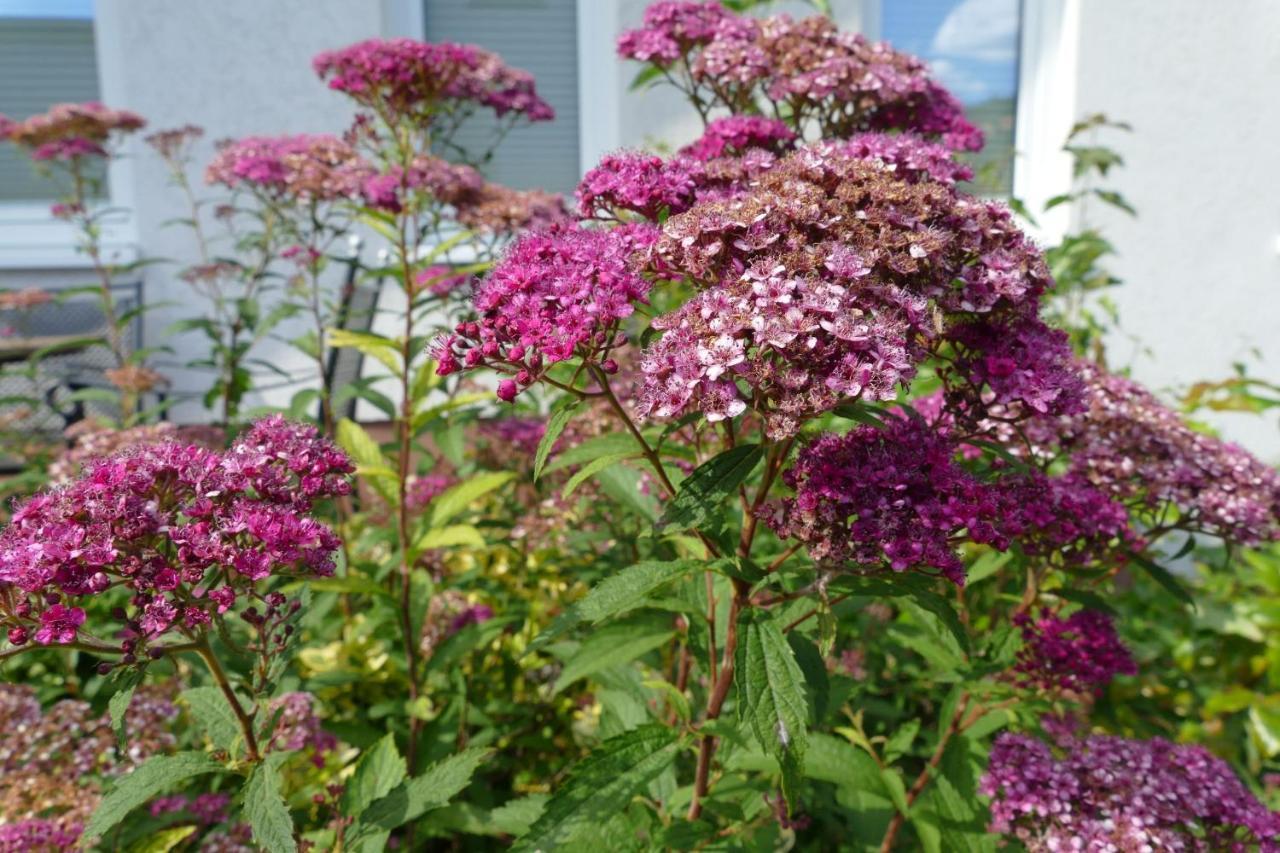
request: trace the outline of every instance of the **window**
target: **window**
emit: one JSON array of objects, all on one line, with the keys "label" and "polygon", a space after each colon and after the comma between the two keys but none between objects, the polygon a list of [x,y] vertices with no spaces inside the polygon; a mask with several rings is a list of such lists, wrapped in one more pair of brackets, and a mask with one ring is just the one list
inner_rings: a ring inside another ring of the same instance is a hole
[{"label": "window", "polygon": [[[19,120],[44,111],[53,103],[81,102],[100,98],[92,16],[92,0],[0,0],[0,113]],[[0,146],[0,203],[48,201],[54,194],[47,181],[36,174],[27,158],[9,146]]]},{"label": "window", "polygon": [[976,189],[985,194],[1008,197],[1012,192],[1021,17],[1021,0],[879,0],[879,32],[872,34],[888,41],[897,48],[920,56],[929,62],[936,76],[965,104],[967,116],[985,132],[987,142],[983,151],[973,156]]},{"label": "window", "polygon": [[[425,0],[425,30],[428,41],[451,41],[474,44],[500,54],[509,65],[529,71],[536,79],[538,92],[556,111],[555,121],[520,126],[507,136],[483,171],[491,180],[519,189],[539,188],[569,193],[579,181],[579,136],[577,0]],[[464,127],[457,140],[469,149],[486,149],[491,128],[481,117],[472,128]]]}]

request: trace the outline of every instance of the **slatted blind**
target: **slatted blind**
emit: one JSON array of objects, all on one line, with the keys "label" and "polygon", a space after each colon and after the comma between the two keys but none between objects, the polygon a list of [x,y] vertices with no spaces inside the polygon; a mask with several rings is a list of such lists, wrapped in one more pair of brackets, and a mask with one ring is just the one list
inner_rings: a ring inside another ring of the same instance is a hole
[{"label": "slatted blind", "polygon": [[[78,19],[0,18],[0,113],[18,120],[43,112],[53,103],[96,100],[99,92],[92,20]],[[6,144],[0,146],[0,202],[46,200],[56,196],[47,179],[37,176],[27,158]]]},{"label": "slatted blind", "polygon": [[[500,54],[508,64],[531,72],[536,77],[538,93],[556,109],[556,120],[519,127],[506,137],[492,160],[482,168],[490,179],[517,188],[542,188],[566,193],[574,188],[579,180],[577,31],[576,0],[425,0],[426,38],[430,41],[451,41],[475,44]],[[485,150],[492,128],[491,115],[481,115],[463,129],[458,140],[470,150]]]}]

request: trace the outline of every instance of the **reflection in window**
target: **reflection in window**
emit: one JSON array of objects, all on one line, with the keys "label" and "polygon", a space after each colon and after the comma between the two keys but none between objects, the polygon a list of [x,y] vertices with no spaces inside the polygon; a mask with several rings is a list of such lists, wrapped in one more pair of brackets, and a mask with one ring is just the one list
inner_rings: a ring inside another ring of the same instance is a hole
[{"label": "reflection in window", "polygon": [[[91,0],[0,0],[0,113],[18,120],[46,111],[53,103],[95,101],[99,93]],[[29,160],[9,145],[0,145],[0,202],[47,201],[56,195],[48,181],[35,173]]]},{"label": "reflection in window", "polygon": [[984,194],[1008,197],[1012,190],[1020,18],[1020,0],[881,0],[881,36],[898,48],[927,59],[938,78],[965,104],[967,117],[984,131],[987,143],[983,151],[969,158],[976,168],[975,189]]}]

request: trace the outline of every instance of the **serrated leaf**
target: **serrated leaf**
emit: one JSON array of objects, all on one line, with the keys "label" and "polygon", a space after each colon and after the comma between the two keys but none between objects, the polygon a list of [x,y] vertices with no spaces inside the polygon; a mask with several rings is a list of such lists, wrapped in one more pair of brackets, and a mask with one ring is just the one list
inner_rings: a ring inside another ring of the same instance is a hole
[{"label": "serrated leaf", "polygon": [[554,693],[559,693],[576,681],[607,668],[628,662],[667,643],[675,632],[670,619],[663,616],[654,618],[646,614],[639,617],[610,624],[588,636],[566,664],[555,684]]},{"label": "serrated leaf", "polygon": [[639,453],[633,452],[623,452],[597,458],[586,464],[569,479],[562,490],[562,497],[569,498],[578,487],[602,471],[616,464],[636,457]]},{"label": "serrated leaf", "polygon": [[127,816],[130,811],[156,797],[171,791],[181,783],[193,777],[221,771],[224,767],[202,752],[182,752],[172,755],[154,756],[130,773],[116,781],[100,802],[86,826],[82,837],[86,840],[100,838]]},{"label": "serrated leaf", "polygon": [[749,613],[740,622],[736,677],[739,699],[738,712],[740,722],[748,726],[761,746],[777,759],[782,772],[783,792],[789,808],[794,806],[798,783],[803,773],[804,756],[808,740],[808,707],[804,677],[785,636],[776,622],[764,615]]},{"label": "serrated leaf", "polygon": [[935,616],[955,640],[961,650],[967,655],[970,650],[969,638],[959,617],[950,603],[946,599],[926,588],[923,579],[907,576],[888,578],[869,578],[847,576],[833,579],[830,589],[861,596],[880,597],[908,597],[917,605]]},{"label": "serrated leaf", "polygon": [[431,504],[429,526],[434,528],[442,526],[466,510],[478,499],[510,482],[515,475],[510,472],[488,472],[482,473],[449,488],[434,499]]},{"label": "serrated leaf", "polygon": [[404,780],[406,773],[405,760],[399,755],[393,734],[387,734],[362,754],[342,794],[341,807],[342,814],[348,817],[359,817],[369,805],[386,795]]},{"label": "serrated leaf", "polygon": [[548,420],[543,436],[540,440],[535,453],[533,473],[535,481],[540,478],[551,451],[571,418],[580,405],[580,401],[574,398],[565,398],[553,408]]},{"label": "serrated leaf", "polygon": [[387,832],[416,819],[431,810],[445,805],[468,785],[476,770],[491,754],[489,749],[474,748],[446,758],[434,764],[418,777],[397,785],[385,795],[376,800],[359,816],[354,834],[357,838]]},{"label": "serrated leaf", "polygon": [[234,759],[237,755],[244,735],[239,723],[220,688],[211,686],[190,688],[179,693],[180,700],[186,704],[191,715],[215,748],[226,752]]},{"label": "serrated leaf", "polygon": [[555,791],[542,814],[525,835],[518,839],[513,849],[517,851],[548,851],[562,848],[577,840],[590,838],[603,825],[626,808],[637,794],[674,763],[680,744],[678,733],[664,726],[647,725],[607,740],[572,770],[568,780]]},{"label": "serrated leaf", "polygon": [[699,563],[691,559],[667,562],[654,561],[638,563],[606,578],[598,584],[582,599],[570,607],[530,645],[532,650],[545,646],[549,641],[582,622],[596,624],[612,616],[640,606],[649,594],[697,567]]},{"label": "serrated leaf", "polygon": [[696,527],[706,522],[723,500],[740,486],[759,463],[764,453],[759,444],[744,444],[724,451],[696,468],[680,485],[676,495],[668,504],[656,526],[659,531]]},{"label": "serrated leaf", "polygon": [[297,847],[294,837],[294,826],[282,793],[283,780],[279,772],[279,765],[285,758],[285,754],[276,754],[259,763],[250,774],[244,789],[243,808],[255,841],[269,853],[296,853]]},{"label": "serrated leaf", "polygon": [[127,669],[119,680],[119,686],[108,702],[108,712],[112,728],[116,736],[118,749],[122,753],[127,752],[127,734],[125,724],[125,716],[136,688],[141,682],[145,674],[145,669],[140,667]]}]

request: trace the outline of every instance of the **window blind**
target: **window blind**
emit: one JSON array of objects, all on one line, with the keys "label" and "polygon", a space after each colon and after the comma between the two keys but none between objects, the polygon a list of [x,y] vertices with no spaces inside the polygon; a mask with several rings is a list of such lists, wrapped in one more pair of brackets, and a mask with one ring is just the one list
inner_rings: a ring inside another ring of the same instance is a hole
[{"label": "window blind", "polygon": [[[506,137],[490,162],[481,167],[489,179],[520,189],[539,188],[566,193],[575,187],[580,177],[578,136],[579,130],[576,1],[572,0],[425,0],[426,38],[430,41],[451,41],[474,44],[500,54],[509,65],[529,71],[536,77],[538,93],[554,107],[557,116],[553,121],[521,126]],[[470,151],[487,149],[493,125],[490,113],[475,117],[459,134],[458,141]]]},{"label": "window blind", "polygon": [[[78,19],[0,18],[0,112],[14,119],[22,119],[44,111],[53,103],[98,100],[99,90],[92,20]],[[47,179],[36,175],[28,159],[7,144],[0,145],[0,202],[48,200],[56,195]]]}]

